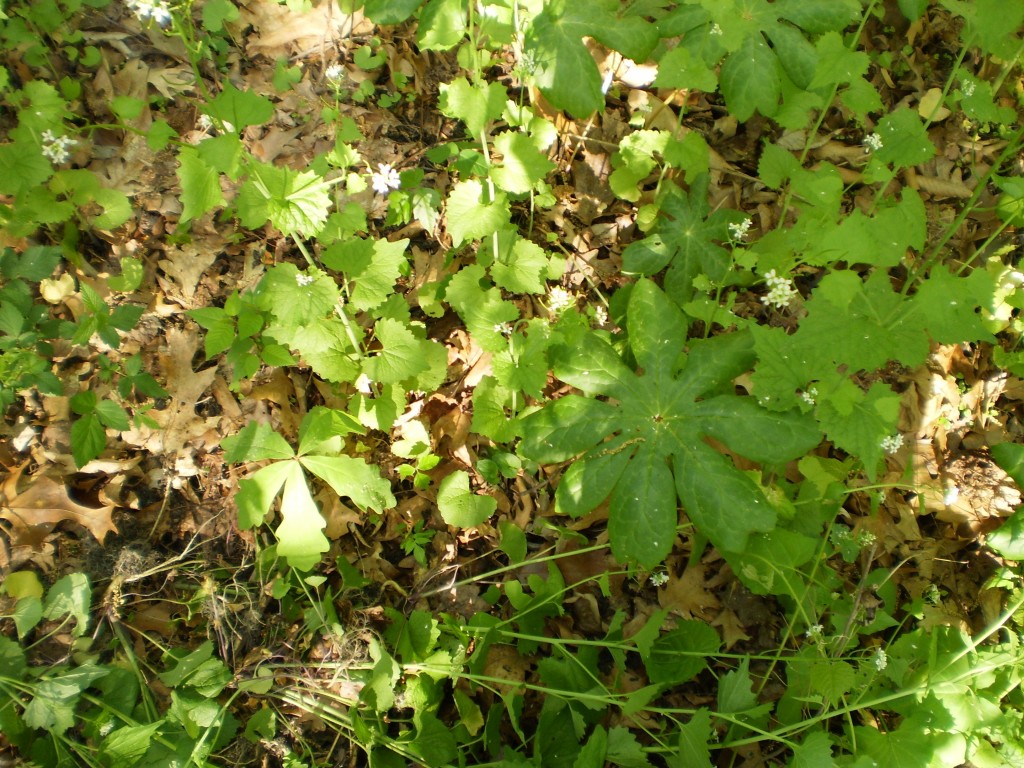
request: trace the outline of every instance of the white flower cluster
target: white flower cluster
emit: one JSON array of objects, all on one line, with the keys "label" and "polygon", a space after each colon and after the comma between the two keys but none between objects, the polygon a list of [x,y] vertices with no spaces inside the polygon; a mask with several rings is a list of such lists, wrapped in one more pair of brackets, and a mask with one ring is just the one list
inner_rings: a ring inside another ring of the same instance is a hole
[{"label": "white flower cluster", "polygon": [[904,444],[904,439],[902,435],[898,433],[894,435],[887,436],[880,441],[880,446],[886,453],[891,455],[896,453]]},{"label": "white flower cluster", "polygon": [[807,639],[817,644],[821,644],[824,639],[824,627],[820,624],[814,624],[807,629],[805,636]]},{"label": "white flower cluster", "polygon": [[389,164],[379,164],[377,172],[371,174],[371,185],[376,193],[386,196],[393,190],[397,190],[401,184],[399,173]]},{"label": "white flower cluster", "polygon": [[604,327],[608,322],[608,313],[606,308],[602,305],[599,304],[594,307],[594,322],[599,326]]},{"label": "white flower cluster", "polygon": [[742,241],[747,235],[752,223],[750,218],[746,218],[741,223],[732,223],[728,224],[728,228],[732,241]]},{"label": "white flower cluster", "polygon": [[42,133],[41,139],[43,143],[41,149],[42,154],[53,163],[57,165],[65,163],[70,159],[70,150],[76,145],[75,141],[65,136],[56,136],[51,130],[47,130]]},{"label": "white flower cluster", "polygon": [[161,27],[165,27],[171,22],[172,18],[169,5],[165,0],[126,0],[127,7],[143,22],[151,19]]},{"label": "white flower cluster", "polygon": [[328,66],[324,73],[325,79],[332,84],[338,84],[343,80],[345,73],[343,66],[340,64],[336,63]]},{"label": "white flower cluster", "polygon": [[507,322],[502,323],[498,323],[493,326],[493,331],[503,336],[507,337],[511,336],[513,329],[512,325]]},{"label": "white flower cluster", "polygon": [[888,658],[885,650],[878,646],[873,656],[872,663],[877,671],[883,671],[888,666]]},{"label": "white flower cluster", "polygon": [[664,570],[650,574],[649,581],[654,587],[660,587],[666,584],[669,580],[669,576]]},{"label": "white flower cluster", "polygon": [[872,133],[865,137],[863,141],[863,144],[865,148],[865,152],[878,151],[884,146],[881,136],[877,133]]},{"label": "white flower cluster", "polygon": [[721,36],[724,32],[718,23],[713,23],[708,33],[713,36]]},{"label": "white flower cluster", "polygon": [[969,98],[975,93],[976,87],[975,83],[971,81],[963,81],[961,85],[961,89],[964,96]]},{"label": "white flower cluster", "polygon": [[548,296],[548,308],[551,313],[557,315],[575,304],[575,299],[572,294],[560,286],[557,286],[550,289]]},{"label": "white flower cluster", "polygon": [[300,273],[296,274],[296,283],[301,287],[305,287],[310,285],[314,282],[316,278],[312,275],[302,274],[304,273]]},{"label": "white flower cluster", "polygon": [[818,393],[816,386],[810,386],[807,390],[800,393],[801,399],[810,406],[815,406]]},{"label": "white flower cluster", "polygon": [[777,309],[785,309],[798,295],[793,283],[789,278],[778,276],[774,270],[770,270],[765,276],[765,281],[769,289],[768,294],[761,298],[762,303]]}]

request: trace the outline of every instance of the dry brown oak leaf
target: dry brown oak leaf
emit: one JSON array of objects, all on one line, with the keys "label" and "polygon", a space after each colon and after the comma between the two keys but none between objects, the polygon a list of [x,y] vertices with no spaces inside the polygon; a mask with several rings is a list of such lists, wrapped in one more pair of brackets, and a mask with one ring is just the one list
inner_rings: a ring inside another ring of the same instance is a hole
[{"label": "dry brown oak leaf", "polygon": [[70,498],[66,486],[44,475],[28,478],[29,485],[24,491],[10,498],[0,489],[0,519],[10,524],[6,534],[10,537],[12,547],[27,546],[34,550],[40,546],[44,537],[50,533],[57,524],[68,520],[86,528],[101,544],[109,532],[117,533],[117,529],[112,520],[113,506],[91,508],[77,503]]}]

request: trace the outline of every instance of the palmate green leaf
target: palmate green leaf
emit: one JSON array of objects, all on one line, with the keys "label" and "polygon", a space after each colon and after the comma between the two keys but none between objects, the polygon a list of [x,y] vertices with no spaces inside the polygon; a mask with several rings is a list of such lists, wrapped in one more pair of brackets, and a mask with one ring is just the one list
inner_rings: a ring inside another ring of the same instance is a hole
[{"label": "palmate green leaf", "polygon": [[447,230],[452,239],[455,248],[470,240],[480,239],[508,226],[510,215],[507,197],[503,194],[497,194],[493,200],[486,200],[484,187],[482,183],[474,179],[456,184],[449,195],[446,206]]},{"label": "palmate green leaf", "polygon": [[251,421],[236,434],[225,438],[221,443],[224,450],[224,460],[229,463],[240,463],[270,459],[281,460],[293,457],[295,454],[288,442],[268,424]]},{"label": "palmate green leaf", "polygon": [[300,272],[294,264],[282,263],[268,270],[255,291],[259,307],[271,312],[284,337],[273,335],[286,343],[297,329],[323,319],[333,311],[339,299],[339,289],[330,277],[318,270],[305,270],[303,277],[314,277],[313,282],[305,285],[300,284]]},{"label": "palmate green leaf", "polygon": [[33,695],[23,714],[24,722],[31,728],[45,729],[56,735],[62,734],[74,724],[74,710],[80,694],[96,680],[108,674],[108,670],[89,664],[73,669],[62,669],[53,677],[41,680],[33,688]]},{"label": "palmate green leaf", "polygon": [[279,461],[263,468],[239,481],[239,490],[235,497],[239,520],[239,527],[244,530],[252,529],[263,523],[274,500],[280,492],[291,470],[287,461]]},{"label": "palmate green leaf", "polygon": [[322,253],[322,262],[330,268],[345,273],[348,279],[356,282],[348,303],[360,310],[367,311],[380,305],[393,293],[394,285],[401,273],[402,266],[407,262],[405,251],[409,241],[405,239],[396,240],[351,238],[333,244]]},{"label": "palmate green leaf", "polygon": [[936,152],[935,146],[930,139],[920,116],[914,111],[908,108],[901,108],[887,115],[880,120],[875,130],[882,142],[882,147],[873,154],[872,160],[887,164],[897,169],[917,165],[930,159]]},{"label": "palmate green leaf", "polygon": [[296,171],[290,168],[252,161],[250,165],[249,174],[241,186],[235,202],[240,220],[244,226],[254,229],[260,227],[268,221],[284,235],[312,236],[318,233],[325,224],[331,205],[330,184],[313,171]]},{"label": "palmate green leaf", "polygon": [[378,469],[362,460],[343,455],[337,456],[302,456],[299,461],[305,468],[328,483],[337,494],[349,498],[362,509],[368,509],[380,512],[395,506],[396,502],[389,483],[381,477]]},{"label": "palmate green leaf", "polygon": [[878,463],[885,454],[881,444],[883,438],[895,436],[901,398],[883,383],[876,382],[866,393],[848,379],[844,378],[827,391],[820,391],[816,415],[828,438],[838,447],[861,460],[870,479],[874,480]]},{"label": "palmate green leaf", "polygon": [[771,117],[777,109],[781,91],[780,63],[760,33],[746,37],[740,48],[729,55],[721,67],[720,88],[732,115],[741,121],[746,121],[757,111],[766,116]]},{"label": "palmate green leaf", "polygon": [[[734,333],[691,344],[689,355],[682,355],[686,329],[666,296],[649,280],[635,285],[627,310],[631,346],[643,372],[633,373],[609,344],[593,333],[551,351],[556,377],[604,400],[572,395],[557,400],[522,420],[522,456],[550,464],[584,454],[566,474],[567,490],[556,492],[559,506],[574,515],[583,514],[610,487],[609,531],[612,548],[616,555],[650,568],[670,552],[677,522],[678,497],[693,523],[723,551],[742,551],[751,532],[772,530],[776,514],[756,483],[703,441],[708,437],[717,437],[743,455],[760,461],[781,462],[795,458],[816,446],[822,436],[810,418],[796,413],[770,413],[749,400],[732,395],[732,380],[753,364],[752,341],[747,333]],[[759,434],[758,447],[751,446],[750,433]]]},{"label": "palmate green leaf", "polygon": [[512,194],[526,194],[540,183],[555,166],[546,156],[536,149],[533,142],[526,134],[516,131],[507,131],[494,138],[494,148],[503,155],[502,163],[492,168],[490,176],[497,187]]},{"label": "palmate green leaf", "polygon": [[479,137],[488,125],[501,116],[505,108],[507,97],[507,90],[498,83],[472,84],[464,77],[459,77],[448,83],[441,84],[439,88],[439,107],[443,114],[463,121],[472,136]]},{"label": "palmate green leaf", "polygon": [[234,87],[229,81],[225,79],[223,90],[203,110],[209,116],[230,124],[236,133],[249,126],[263,124],[273,116],[274,107],[270,100],[252,91],[241,91]]}]

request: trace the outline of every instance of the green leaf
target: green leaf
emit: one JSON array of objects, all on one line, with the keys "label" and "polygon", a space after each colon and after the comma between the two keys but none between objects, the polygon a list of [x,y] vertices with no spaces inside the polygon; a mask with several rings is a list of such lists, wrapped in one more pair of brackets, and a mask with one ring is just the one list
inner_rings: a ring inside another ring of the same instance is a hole
[{"label": "green leaf", "polygon": [[424,50],[447,50],[458,44],[466,33],[467,15],[467,0],[429,0],[421,11],[417,32],[417,39],[419,47]]},{"label": "green leaf", "polygon": [[93,412],[73,422],[70,432],[72,455],[78,467],[83,467],[90,461],[98,457],[106,447],[106,435],[105,430],[99,418]]},{"label": "green leaf", "polygon": [[95,681],[108,674],[108,670],[91,665],[84,665],[72,670],[66,669],[60,670],[55,677],[40,680],[34,687],[32,699],[26,707],[23,716],[26,725],[32,728],[45,729],[58,737],[74,725],[74,709],[81,693]]},{"label": "green leaf", "polygon": [[830,32],[821,36],[815,43],[817,55],[816,66],[810,83],[806,86],[810,89],[828,88],[845,83],[849,83],[864,75],[870,62],[867,54],[862,51],[851,51],[846,45],[838,32]]},{"label": "green leaf", "polygon": [[779,17],[789,20],[810,34],[818,34],[831,31],[840,32],[855,22],[861,14],[861,4],[856,0],[779,0],[773,7]]},{"label": "green leaf", "polygon": [[404,323],[386,318],[378,321],[374,329],[374,336],[381,345],[380,351],[364,362],[364,371],[372,381],[387,384],[398,384],[414,379],[419,374],[427,370],[429,364],[424,349],[425,341],[420,341]]},{"label": "green leaf", "polygon": [[268,459],[281,460],[291,458],[296,454],[287,441],[268,424],[251,421],[236,434],[223,439],[221,444],[224,450],[224,460],[229,463],[241,463]]},{"label": "green leaf", "polygon": [[425,764],[431,768],[440,768],[451,764],[459,756],[459,750],[452,730],[436,716],[426,711],[414,712],[413,721],[416,729],[415,734],[407,745],[408,749],[423,760]]},{"label": "green leaf", "polygon": [[182,190],[181,197],[183,208],[180,218],[182,223],[201,217],[211,210],[226,203],[221,190],[218,172],[201,158],[195,147],[181,147],[178,154],[179,166],[177,173]]},{"label": "green leaf", "polygon": [[673,479],[664,455],[652,448],[642,447],[626,464],[611,494],[610,506],[615,512],[609,516],[608,531],[613,554],[621,562],[636,562],[648,570],[662,562],[672,549],[678,518],[678,510]]},{"label": "green leaf", "polygon": [[343,455],[341,456],[304,456],[300,458],[301,464],[312,473],[327,482],[338,495],[350,498],[359,508],[382,512],[397,505],[391,490],[390,484],[380,476],[378,469],[362,460]]},{"label": "green leaf", "polygon": [[621,766],[625,768],[650,768],[651,764],[648,760],[645,752],[633,732],[624,726],[614,726],[608,731],[606,759],[616,766]]},{"label": "green leaf", "polygon": [[202,7],[202,23],[207,32],[218,33],[224,29],[224,23],[236,21],[241,13],[231,0],[208,0]]},{"label": "green leaf", "polygon": [[490,269],[491,275],[497,285],[512,293],[542,294],[546,289],[546,276],[549,260],[547,253],[538,245],[515,234],[510,237],[499,237],[500,251]]},{"label": "green leaf", "polygon": [[281,504],[281,522],[275,532],[278,541],[277,554],[286,559],[290,566],[301,571],[311,570],[320,561],[321,555],[329,549],[329,542],[323,533],[326,523],[310,493],[302,468],[298,462],[287,462],[283,464],[289,469],[285,478]]},{"label": "green leaf", "polygon": [[992,276],[985,269],[976,269],[962,277],[955,276],[945,266],[937,265],[922,282],[911,302],[915,315],[914,319],[920,323],[933,341],[944,344],[957,344],[970,341],[996,341],[986,327],[978,308],[990,308],[996,288]]},{"label": "green leaf", "polygon": [[162,151],[168,144],[172,138],[178,135],[177,131],[166,121],[162,119],[155,119],[146,134],[146,139],[149,149],[154,152]]},{"label": "green leaf", "polygon": [[534,81],[551,103],[578,118],[585,118],[602,107],[604,102],[601,76],[582,39],[592,33],[594,9],[578,4],[571,5],[564,0],[544,3],[543,9],[531,19],[527,27],[524,48],[534,52],[535,59]]},{"label": "green leaf", "polygon": [[43,617],[52,620],[59,620],[66,616],[74,617],[76,624],[71,634],[75,637],[81,637],[88,629],[91,601],[91,586],[88,576],[80,572],[74,572],[62,578],[51,587],[47,594],[43,607]]},{"label": "green leaf", "polygon": [[211,117],[230,124],[232,128],[230,132],[237,133],[249,126],[262,124],[270,120],[274,112],[273,103],[268,99],[250,90],[241,91],[234,87],[229,80],[225,79],[222,92],[206,105],[204,112]]},{"label": "green leaf", "polygon": [[474,179],[457,183],[449,194],[446,206],[447,211],[447,230],[452,239],[453,247],[458,247],[470,240],[480,239],[508,226],[510,215],[507,198],[504,194],[497,194],[493,200],[486,200],[484,187],[481,182]]},{"label": "green leaf", "polygon": [[165,724],[160,721],[144,725],[126,726],[111,732],[100,745],[99,754],[104,761],[119,768],[128,768],[137,764],[150,748],[154,735]]},{"label": "green leaf", "polygon": [[1024,446],[1015,443],[1003,442],[991,446],[990,451],[992,457],[996,462],[1014,481],[1019,487],[1024,488]]},{"label": "green leaf", "polygon": [[462,120],[473,137],[479,137],[490,123],[500,117],[504,110],[507,97],[506,89],[498,83],[483,83],[471,84],[465,77],[458,77],[447,83],[442,83],[439,88],[439,108],[443,114],[456,119]]},{"label": "green leaf", "polygon": [[316,324],[334,311],[339,299],[339,288],[330,277],[318,270],[307,270],[304,277],[314,277],[313,282],[300,286],[300,272],[294,264],[283,263],[267,270],[257,289],[257,297],[260,307],[273,313],[275,321],[274,336],[280,331],[283,335],[282,342],[287,342],[299,328]]},{"label": "green leaf", "polygon": [[819,730],[809,733],[799,745],[793,749],[793,758],[789,768],[817,768],[821,766],[834,764],[831,740],[827,732]]},{"label": "green leaf", "polygon": [[930,138],[920,117],[915,111],[904,107],[883,117],[879,122],[875,131],[882,140],[882,147],[874,153],[874,159],[892,166],[897,169],[916,165],[926,162],[936,153],[936,149]]},{"label": "green leaf", "polygon": [[[1024,561],[1024,509],[1019,509],[1007,518],[998,529],[986,536],[986,543],[991,549],[1000,555],[1011,560]],[[993,446],[993,454],[995,448],[1001,446]],[[1022,446],[1013,446],[1017,449]]]},{"label": "green leaf", "polygon": [[394,285],[400,276],[407,259],[405,253],[409,241],[405,239],[396,240],[352,238],[334,243],[322,253],[322,262],[332,269],[343,272],[356,283],[349,300],[351,305],[360,310],[366,311],[381,305],[394,291]]},{"label": "green leaf", "polygon": [[614,406],[605,402],[573,395],[569,395],[553,402],[526,418],[523,423],[523,440],[520,446],[520,452],[531,460],[549,464],[567,460],[593,447],[614,430],[618,414]]},{"label": "green leaf", "polygon": [[124,431],[130,429],[130,420],[126,411],[118,404],[110,400],[101,400],[96,407],[96,414],[100,420],[106,427],[120,431]]},{"label": "green leaf", "polygon": [[670,756],[668,761],[670,768],[712,768],[709,745],[714,740],[710,712],[705,708],[700,708],[693,714],[688,722],[680,726],[678,740],[675,754]]},{"label": "green leaf", "polygon": [[317,234],[326,222],[331,205],[330,184],[313,171],[296,171],[287,167],[251,162],[249,177],[244,181],[235,201],[240,219],[244,226],[255,229],[261,226],[268,220],[284,235],[298,235],[306,237]]},{"label": "green leaf", "polygon": [[143,277],[143,266],[141,260],[128,257],[124,257],[120,259],[121,275],[109,278],[107,282],[110,287],[116,291],[128,293],[135,291],[141,285]]},{"label": "green leaf", "polygon": [[367,17],[379,25],[393,25],[402,23],[411,16],[420,4],[422,0],[366,0],[363,10]]},{"label": "green leaf", "polygon": [[291,471],[289,462],[281,461],[265,467],[239,481],[239,490],[235,497],[235,501],[238,511],[239,527],[244,530],[249,530],[263,523],[272,504],[283,486]]},{"label": "green leaf", "polygon": [[720,678],[719,685],[717,711],[726,714],[737,714],[749,711],[757,705],[757,694],[753,691],[754,685],[749,672],[749,657],[744,657],[738,668],[727,673]]},{"label": "green leaf", "polygon": [[497,509],[497,500],[492,497],[472,493],[469,486],[469,476],[465,471],[457,470],[442,480],[438,487],[437,502],[440,513],[447,524],[460,528],[470,528],[483,524]]},{"label": "green leaf", "polygon": [[686,47],[681,45],[672,49],[662,56],[658,63],[658,73],[652,85],[658,88],[689,89],[711,93],[717,89],[718,81],[716,73],[699,56]]},{"label": "green leaf", "polygon": [[494,147],[503,157],[502,164],[491,169],[490,176],[497,187],[512,194],[526,194],[538,184],[556,167],[546,156],[536,149],[532,141],[526,134],[516,131],[508,131],[498,135],[494,140]]},{"label": "green leaf", "polygon": [[507,348],[507,343],[500,331],[495,329],[505,324],[518,320],[520,315],[519,309],[512,303],[502,299],[501,292],[486,280],[484,267],[479,264],[471,264],[458,272],[449,282],[445,292],[445,300],[456,310],[475,340],[484,350],[494,352]]},{"label": "green leaf", "polygon": [[780,63],[760,34],[746,37],[741,47],[727,57],[721,68],[720,87],[730,111],[739,121],[747,121],[756,110],[765,116],[772,116],[776,111],[781,93],[781,80],[778,69]]},{"label": "green leaf", "polygon": [[676,685],[690,680],[707,667],[708,659],[720,650],[720,642],[717,632],[704,622],[692,620],[680,621],[675,629],[657,638],[652,645],[650,651],[642,657],[650,681],[657,684]]}]

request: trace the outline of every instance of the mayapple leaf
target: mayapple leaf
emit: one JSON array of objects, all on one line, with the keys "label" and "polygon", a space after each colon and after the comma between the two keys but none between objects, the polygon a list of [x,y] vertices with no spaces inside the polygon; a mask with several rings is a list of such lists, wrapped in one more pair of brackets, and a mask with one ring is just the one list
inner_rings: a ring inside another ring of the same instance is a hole
[{"label": "mayapple leaf", "polygon": [[612,552],[620,562],[635,562],[647,569],[652,569],[666,558],[673,546],[678,518],[678,507],[672,475],[665,456],[652,447],[641,446],[625,465],[611,493],[610,505],[617,513],[609,516],[608,531]]},{"label": "mayapple leaf", "polygon": [[[785,462],[816,446],[821,435],[811,418],[796,412],[770,412],[749,399],[734,395],[733,380],[755,362],[750,334],[741,332],[688,342],[678,311],[654,282],[642,280],[632,289],[627,310],[630,346],[641,370],[633,373],[607,341],[590,332],[552,351],[554,375],[593,396],[567,395],[522,419],[521,455],[548,464],[578,457],[555,495],[560,510],[579,516],[609,497],[609,535],[613,553],[650,569],[670,552],[677,522],[678,499],[698,530],[725,552],[742,552],[750,534],[772,530],[776,514],[758,485],[704,441],[716,437],[742,456],[766,463]],[[750,434],[758,434],[757,446],[751,445]]]},{"label": "mayapple leaf", "polygon": [[279,461],[262,468],[239,482],[239,490],[235,497],[235,503],[238,511],[239,527],[244,530],[252,529],[264,522],[274,500],[279,493],[291,471],[287,461]]},{"label": "mayapple leaf", "polygon": [[478,526],[487,520],[497,509],[497,500],[489,496],[475,494],[470,490],[468,473],[457,470],[440,481],[437,497],[438,509],[446,523],[455,527],[468,528]]},{"label": "mayapple leaf", "polygon": [[294,457],[294,451],[285,439],[268,424],[250,421],[244,428],[234,435],[224,438],[221,444],[224,450],[224,460],[229,463],[239,463],[269,459],[280,460]]},{"label": "mayapple leaf", "polygon": [[278,542],[278,555],[285,558],[290,566],[303,571],[310,570],[320,561],[321,555],[329,549],[329,543],[323,532],[326,522],[312,497],[301,465],[297,461],[281,462],[287,469],[281,503],[281,522],[275,532]]},{"label": "mayapple leaf", "polygon": [[381,477],[378,469],[362,460],[343,455],[337,456],[304,456],[299,460],[305,468],[328,483],[338,495],[348,497],[360,508],[381,512],[396,505],[396,501],[389,483]]},{"label": "mayapple leaf", "polygon": [[342,448],[342,438],[346,435],[353,433],[361,434],[365,431],[362,425],[348,412],[316,405],[303,419],[299,429],[299,454],[304,455],[315,452],[321,454],[340,453]]}]

